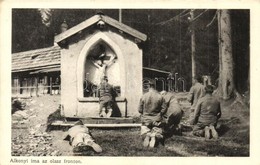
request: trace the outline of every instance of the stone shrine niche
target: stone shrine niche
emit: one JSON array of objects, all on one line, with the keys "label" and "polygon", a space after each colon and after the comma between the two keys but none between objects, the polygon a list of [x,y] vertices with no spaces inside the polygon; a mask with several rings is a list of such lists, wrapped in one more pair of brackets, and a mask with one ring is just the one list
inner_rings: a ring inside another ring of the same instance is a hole
[{"label": "stone shrine niche", "polygon": [[[97,88],[100,83],[100,78],[104,76],[104,75],[108,77],[108,83],[112,85],[116,92],[115,105],[118,107],[112,112],[119,112],[110,117],[127,117],[132,116],[137,113],[138,105],[142,92],[142,50],[138,43],[145,41],[147,37],[146,35],[105,15],[96,15],[56,36],[55,37],[55,42],[62,47],[61,54],[61,115],[70,118],[80,118],[99,117],[99,100]],[[103,22],[104,26],[100,27],[100,22]],[[63,46],[63,42],[68,45]]]},{"label": "stone shrine niche", "polygon": [[117,56],[110,46],[103,41],[99,41],[98,43],[90,47],[88,52],[86,55],[85,67],[84,72],[84,78],[83,87],[84,97],[98,97],[98,93],[97,88],[101,81],[101,77],[107,76],[108,78],[108,82],[112,85],[113,85],[117,94],[117,96],[121,96],[120,73],[119,61]]}]

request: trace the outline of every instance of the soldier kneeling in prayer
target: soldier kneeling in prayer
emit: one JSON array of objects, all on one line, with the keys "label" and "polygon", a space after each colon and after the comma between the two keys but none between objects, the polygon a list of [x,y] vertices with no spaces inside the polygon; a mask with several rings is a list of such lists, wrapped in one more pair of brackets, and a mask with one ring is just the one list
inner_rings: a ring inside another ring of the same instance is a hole
[{"label": "soldier kneeling in prayer", "polygon": [[184,112],[179,104],[177,99],[174,95],[174,93],[170,92],[162,91],[161,94],[165,100],[165,101],[167,105],[167,111],[163,117],[165,123],[164,130],[164,134],[169,137],[170,136],[171,136],[174,134],[180,135],[182,134],[181,130],[181,126],[179,125],[182,118]]},{"label": "soldier kneeling in prayer", "polygon": [[150,82],[149,87],[149,91],[143,95],[140,101],[139,108],[139,112],[141,115],[142,122],[141,131],[141,135],[143,140],[144,138],[143,145],[144,147],[148,147],[148,146],[152,148],[156,146],[160,141],[162,142],[164,138],[163,135],[163,130],[162,115],[166,114],[167,109],[166,104],[163,98],[160,94],[159,92],[154,89],[154,84]]},{"label": "soldier kneeling in prayer", "polygon": [[96,143],[91,134],[88,128],[85,126],[83,124],[80,120],[79,123],[75,124],[75,126],[71,127],[68,131],[68,133],[64,140],[69,140],[70,145],[73,147],[73,152],[80,152],[89,150],[93,150],[98,153],[102,152],[102,148]]},{"label": "soldier kneeling in prayer", "polygon": [[212,136],[215,140],[216,139],[218,138],[218,134],[215,128],[217,125],[218,120],[221,116],[221,110],[220,103],[212,94],[214,90],[214,87],[211,85],[207,85],[205,88],[206,94],[205,96],[199,99],[195,109],[194,120],[193,120],[195,125],[193,129],[193,135],[197,136],[201,136],[202,138],[204,135],[206,139],[210,139]]},{"label": "soldier kneeling in prayer", "polygon": [[113,88],[113,86],[108,83],[108,79],[107,76],[104,76],[102,79],[101,83],[98,89],[100,97],[99,96],[100,102],[100,109],[99,116],[102,117],[111,117],[113,113],[113,109],[115,92]]}]

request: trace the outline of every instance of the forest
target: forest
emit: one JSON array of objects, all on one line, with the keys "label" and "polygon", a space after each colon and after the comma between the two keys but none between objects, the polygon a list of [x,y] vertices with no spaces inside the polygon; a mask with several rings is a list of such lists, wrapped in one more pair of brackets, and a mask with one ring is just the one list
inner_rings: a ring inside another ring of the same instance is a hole
[{"label": "forest", "polygon": [[[219,35],[218,10],[210,9],[12,9],[12,53],[30,50],[52,46],[54,42],[54,36],[60,33],[60,26],[65,20],[69,28],[74,26],[100,12],[117,20],[121,19],[123,23],[140,31],[148,36],[147,41],[142,45],[143,51],[143,66],[168,71],[173,73],[177,73],[186,80],[186,90],[192,85],[191,32],[196,33],[194,38],[196,53],[195,51],[196,71],[196,75],[208,75],[212,77],[212,83],[217,87],[219,82]],[[242,95],[249,90],[249,74],[250,30],[250,10],[230,10],[230,22],[233,64],[234,68],[233,72],[235,89]],[[193,20],[191,17],[191,11],[193,14]]]}]

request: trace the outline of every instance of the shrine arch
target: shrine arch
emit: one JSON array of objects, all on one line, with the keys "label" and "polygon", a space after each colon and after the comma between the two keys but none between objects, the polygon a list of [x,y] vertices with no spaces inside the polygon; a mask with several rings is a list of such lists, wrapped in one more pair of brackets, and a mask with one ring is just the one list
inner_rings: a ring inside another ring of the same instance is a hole
[{"label": "shrine arch", "polygon": [[86,61],[90,51],[91,51],[91,48],[99,43],[103,42],[110,47],[115,54],[116,54],[118,62],[119,62],[120,78],[121,97],[125,97],[126,82],[125,69],[125,61],[123,55],[123,54],[120,48],[112,39],[102,32],[97,32],[99,33],[94,34],[85,44],[80,52],[79,56],[77,60],[77,94],[78,98],[83,98],[84,96],[84,88],[83,86],[85,74],[85,67]]}]

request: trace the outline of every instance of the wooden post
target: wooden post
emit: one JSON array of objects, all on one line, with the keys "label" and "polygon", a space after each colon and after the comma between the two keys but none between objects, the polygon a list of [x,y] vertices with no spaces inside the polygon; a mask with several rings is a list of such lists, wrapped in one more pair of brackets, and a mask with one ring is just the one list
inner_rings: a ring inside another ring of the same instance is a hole
[{"label": "wooden post", "polygon": [[[192,79],[193,81],[196,75],[196,65],[195,56],[196,52],[195,33],[194,24],[195,23],[191,22],[191,54],[192,70]],[[191,16],[191,21],[193,21],[194,17],[194,10],[191,10],[190,14]]]},{"label": "wooden post", "polygon": [[48,77],[46,76],[44,76],[44,93],[43,91],[44,95],[48,93]]},{"label": "wooden post", "polygon": [[24,78],[26,79],[25,82],[25,90],[23,91],[27,91],[25,93],[25,96],[28,96],[28,92],[29,94],[28,89],[28,78]]},{"label": "wooden post", "polygon": [[19,77],[17,77],[17,79],[15,83],[16,83],[16,95],[17,97],[20,93],[20,88]]},{"label": "wooden post", "polygon": [[29,94],[31,98],[32,96],[32,91],[33,87],[32,78],[31,76],[29,79]]},{"label": "wooden post", "polygon": [[18,77],[18,86],[17,84],[18,88],[18,93],[20,96],[21,92],[21,87],[20,89],[21,85],[21,81],[20,83],[21,80],[19,75]]},{"label": "wooden post", "polygon": [[127,117],[127,99],[125,97],[125,117]]},{"label": "wooden post", "polygon": [[38,94],[38,88],[39,76],[37,74],[36,81],[36,97],[40,96]]},{"label": "wooden post", "polygon": [[50,95],[52,95],[52,77],[50,75]]},{"label": "wooden post", "polygon": [[122,23],[122,9],[119,9],[119,22]]}]

